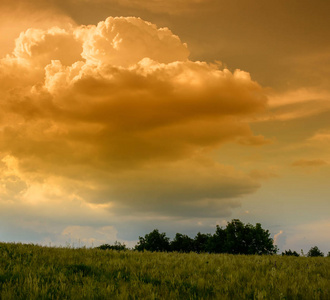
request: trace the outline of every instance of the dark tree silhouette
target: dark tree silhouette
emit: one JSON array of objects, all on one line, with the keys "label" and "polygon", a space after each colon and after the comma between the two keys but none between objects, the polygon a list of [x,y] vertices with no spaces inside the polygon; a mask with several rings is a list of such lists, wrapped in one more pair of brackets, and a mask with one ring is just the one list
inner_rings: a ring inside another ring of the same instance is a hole
[{"label": "dark tree silhouette", "polygon": [[320,251],[318,247],[316,246],[313,247],[308,251],[307,256],[310,257],[324,257],[324,253]]},{"label": "dark tree silhouette", "polygon": [[273,245],[273,240],[270,236],[269,231],[262,228],[260,223],[258,223],[254,226],[250,224],[245,225],[239,219],[235,219],[229,222],[224,230],[226,234],[224,242],[224,248],[226,253],[239,254],[274,254],[278,251],[277,246]]},{"label": "dark tree silhouette", "polygon": [[226,251],[226,230],[221,228],[218,224],[216,227],[216,231],[214,235],[210,237],[208,245],[208,251],[212,253],[225,253]]},{"label": "dark tree silhouette", "polygon": [[228,253],[235,254],[239,254],[246,253],[247,251],[247,247],[245,235],[245,231],[244,224],[240,221],[236,219],[235,219],[231,221],[233,222],[228,223],[226,229],[225,251]]},{"label": "dark tree silhouette", "polygon": [[209,234],[205,234],[198,232],[194,239],[192,239],[186,235],[177,233],[173,241],[170,243],[165,233],[161,233],[156,229],[143,237],[139,237],[139,241],[135,248],[135,249],[140,251],[144,250],[155,251],[169,251],[188,252],[193,251],[199,253],[203,252],[216,253],[247,254],[275,254],[278,250],[277,246],[275,246],[268,230],[264,230],[259,222],[254,226],[250,224],[245,224],[237,219],[230,221],[224,229],[219,226],[216,227],[216,231],[214,235]]},{"label": "dark tree silhouette", "polygon": [[169,251],[170,249],[169,237],[166,237],[166,233],[160,233],[158,229],[154,229],[151,233],[145,235],[145,237],[139,237],[139,241],[137,245],[136,244],[135,249],[141,251],[145,250],[152,251]]},{"label": "dark tree silhouette", "polygon": [[189,237],[189,236],[178,233],[177,233],[174,239],[170,244],[171,251],[183,252],[188,253],[194,251],[194,240]]},{"label": "dark tree silhouette", "polygon": [[194,239],[193,243],[194,247],[194,251],[198,253],[204,252],[208,252],[208,243],[211,236],[210,234],[203,234],[199,232],[198,232],[195,238]]},{"label": "dark tree silhouette", "polygon": [[282,256],[294,256],[298,257],[300,256],[296,251],[292,251],[290,248],[288,251],[286,249],[283,253],[282,251]]}]

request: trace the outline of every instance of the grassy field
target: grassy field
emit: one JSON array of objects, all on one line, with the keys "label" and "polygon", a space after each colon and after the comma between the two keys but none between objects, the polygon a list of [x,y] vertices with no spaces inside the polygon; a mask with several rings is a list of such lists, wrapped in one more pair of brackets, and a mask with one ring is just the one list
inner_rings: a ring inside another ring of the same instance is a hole
[{"label": "grassy field", "polygon": [[118,252],[93,249],[52,248],[32,245],[0,243],[0,299],[309,299],[330,299],[330,258],[283,257],[279,256],[253,256],[218,254],[200,254],[158,253],[127,251]]}]

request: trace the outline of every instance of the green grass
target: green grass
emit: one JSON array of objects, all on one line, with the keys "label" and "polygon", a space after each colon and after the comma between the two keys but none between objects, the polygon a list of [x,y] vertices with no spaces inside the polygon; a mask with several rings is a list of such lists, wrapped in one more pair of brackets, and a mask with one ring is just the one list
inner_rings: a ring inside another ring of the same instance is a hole
[{"label": "green grass", "polygon": [[51,248],[32,245],[0,243],[0,299],[309,299],[330,299],[330,258],[283,257],[279,256],[253,256],[218,254],[200,254],[158,253],[127,251],[119,252],[90,249]]}]

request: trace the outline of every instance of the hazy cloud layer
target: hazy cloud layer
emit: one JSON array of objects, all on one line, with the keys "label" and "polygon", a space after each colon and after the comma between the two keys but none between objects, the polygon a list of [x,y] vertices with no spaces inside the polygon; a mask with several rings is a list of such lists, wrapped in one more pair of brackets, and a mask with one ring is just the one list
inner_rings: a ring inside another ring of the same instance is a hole
[{"label": "hazy cloud layer", "polygon": [[327,165],[327,162],[321,159],[299,159],[301,160],[294,161],[292,164],[292,166],[297,167],[315,167]]},{"label": "hazy cloud layer", "polygon": [[310,89],[303,88],[296,90],[283,93],[270,95],[269,100],[269,104],[272,109],[271,111],[272,113],[270,119],[282,121],[292,120],[296,119],[307,118],[313,116],[322,114],[330,111],[330,95],[328,91],[324,90],[316,90]]},{"label": "hazy cloud layer", "polygon": [[[233,73],[203,62],[190,61],[187,46],[167,28],[159,28],[138,18],[110,18],[95,25],[61,28],[39,29],[31,28],[21,33],[17,39],[13,52],[2,59],[0,65],[1,94],[0,139],[3,166],[2,171],[2,193],[13,200],[17,197],[39,200],[66,197],[92,203],[108,204],[108,211],[154,212],[167,215],[188,216],[226,215],[239,203],[228,200],[254,191],[259,187],[249,176],[206,158],[207,152],[230,140],[245,145],[260,145],[271,142],[262,136],[254,136],[245,119],[265,110],[266,98],[260,86],[252,81],[248,73],[238,70]],[[12,168],[17,174],[7,172],[11,161],[16,162]]]},{"label": "hazy cloud layer", "polygon": [[137,8],[147,10],[156,13],[177,14],[188,13],[194,11],[194,10],[203,8],[206,5],[215,1],[213,0],[169,0],[165,1],[155,0],[121,0],[95,0],[97,1],[89,0],[70,0],[74,3],[85,2],[85,3],[96,2],[102,5],[109,4],[117,4],[124,7],[129,8]]},{"label": "hazy cloud layer", "polygon": [[299,254],[299,249],[305,249],[305,255],[309,249],[317,245],[324,254],[327,255],[330,241],[328,233],[330,229],[330,221],[327,217],[326,219],[322,219],[312,222],[307,222],[304,224],[297,225],[292,229],[292,234],[287,237],[284,247],[284,249],[297,249]]}]

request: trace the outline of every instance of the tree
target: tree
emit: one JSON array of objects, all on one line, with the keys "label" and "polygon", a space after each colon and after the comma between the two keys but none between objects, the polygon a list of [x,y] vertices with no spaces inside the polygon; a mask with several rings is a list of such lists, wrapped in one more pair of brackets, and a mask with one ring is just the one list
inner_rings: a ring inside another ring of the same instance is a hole
[{"label": "tree", "polygon": [[308,250],[307,257],[324,257],[324,253],[320,251],[318,247],[316,246],[312,247],[309,251]]},{"label": "tree", "polygon": [[188,253],[194,251],[194,240],[189,237],[189,236],[178,233],[177,233],[174,239],[170,244],[171,251],[183,252]]},{"label": "tree", "polygon": [[246,242],[244,236],[244,225],[241,221],[237,219],[233,219],[232,221],[227,223],[226,229],[225,252],[233,254],[245,254],[247,251],[247,247]]},{"label": "tree", "polygon": [[207,247],[208,252],[215,253],[223,253],[227,250],[225,249],[226,243],[226,230],[221,228],[219,225],[216,225],[216,230],[215,234],[210,237]]},{"label": "tree", "polygon": [[257,223],[255,227],[251,225],[251,235],[253,238],[248,254],[276,254],[278,250],[277,246],[275,245],[274,244],[274,240],[270,237],[270,233],[269,230],[265,230],[262,228],[260,223]]},{"label": "tree", "polygon": [[198,232],[194,239],[193,244],[194,251],[198,253],[204,252],[208,252],[207,246],[210,238],[212,236],[209,234],[203,234],[199,232]]},{"label": "tree", "polygon": [[141,251],[145,250],[152,251],[169,251],[170,249],[169,237],[166,237],[166,233],[160,233],[158,229],[154,229],[151,233],[145,235],[145,237],[139,237],[139,241],[137,245],[135,247],[136,250]]},{"label": "tree", "polygon": [[294,256],[299,257],[299,255],[296,251],[292,251],[290,248],[288,251],[286,249],[285,252],[282,252],[282,256]]},{"label": "tree", "polygon": [[276,254],[278,250],[276,246],[273,244],[273,240],[270,236],[270,232],[262,228],[260,223],[257,223],[256,226],[249,224],[244,225],[239,219],[235,219],[227,224],[225,231],[224,249],[226,253],[239,254]]}]

